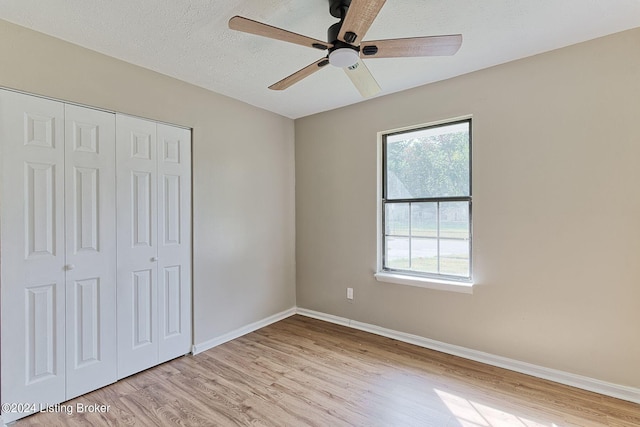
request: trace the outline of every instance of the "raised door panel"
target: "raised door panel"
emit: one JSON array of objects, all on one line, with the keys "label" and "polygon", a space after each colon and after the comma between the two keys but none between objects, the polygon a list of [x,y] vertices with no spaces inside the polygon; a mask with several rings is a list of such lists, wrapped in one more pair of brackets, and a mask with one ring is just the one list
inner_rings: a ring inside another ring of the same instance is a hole
[{"label": "raised door panel", "polygon": [[115,170],[115,114],[74,106],[66,105],[65,140],[66,148],[65,152],[66,256],[66,308],[67,358],[66,398],[70,399],[113,382],[117,379],[116,341],[116,219]]},{"label": "raised door panel", "polygon": [[191,330],[191,230],[190,222],[191,214],[191,134],[189,130],[162,124],[158,124],[157,130],[159,155],[158,166],[159,197],[158,204],[159,241],[158,245],[159,315],[159,360],[163,362],[187,353],[191,350],[192,339]]},{"label": "raised door panel", "polygon": [[[1,276],[1,353],[2,403],[21,402],[57,403],[65,400],[65,368],[64,229],[64,107],[61,103],[7,91],[0,90],[0,149],[2,153],[0,197],[3,202],[0,208],[0,233],[2,237],[0,250]],[[10,422],[26,414],[4,413],[3,421]]]},{"label": "raised door panel", "polygon": [[56,165],[52,163],[46,163],[24,162],[24,172],[25,187],[24,191],[25,205],[24,215],[26,247],[26,259],[34,259],[41,257],[56,256],[56,215],[55,208],[56,200],[55,185]]},{"label": "raised door panel", "polygon": [[56,283],[30,287],[25,290],[25,300],[27,325],[26,330],[26,356],[27,368],[26,383],[29,385],[55,377],[57,373],[56,360],[56,303],[55,299],[56,291]]},{"label": "raised door panel", "polygon": [[117,163],[117,205],[118,215],[117,248],[118,267],[117,271],[118,283],[117,301],[118,327],[118,378],[122,378],[152,366],[158,363],[158,334],[157,231],[157,170],[156,123],[123,115],[117,115],[117,147],[116,151]]},{"label": "raised door panel", "polygon": [[131,293],[130,298],[132,302],[130,307],[133,319],[133,348],[137,349],[149,346],[153,346],[154,342],[152,333],[155,327],[154,323],[153,299],[154,293],[152,287],[155,275],[153,269],[132,272],[131,281],[129,289]]},{"label": "raised door panel", "polygon": [[155,236],[154,222],[152,216],[155,210],[151,204],[152,196],[152,172],[144,171],[131,171],[131,181],[130,186],[132,197],[132,203],[130,211],[132,225],[131,242],[131,248],[153,248]]},{"label": "raised door panel", "polygon": [[74,312],[72,327],[71,341],[72,345],[71,351],[67,355],[73,369],[79,369],[98,364],[103,360],[102,350],[105,344],[101,336],[100,326],[103,309],[100,295],[101,291],[101,285],[99,277],[74,281],[71,285],[71,294],[68,300],[68,309]]}]

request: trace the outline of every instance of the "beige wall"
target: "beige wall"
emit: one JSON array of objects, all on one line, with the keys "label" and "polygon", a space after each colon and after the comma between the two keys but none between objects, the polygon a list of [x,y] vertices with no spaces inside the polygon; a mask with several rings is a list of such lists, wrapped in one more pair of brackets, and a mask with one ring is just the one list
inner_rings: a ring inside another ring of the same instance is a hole
[{"label": "beige wall", "polygon": [[291,120],[165,76],[8,23],[0,20],[0,86],[6,87],[181,125],[193,128],[193,208],[194,260],[193,279],[195,343],[201,343],[295,305],[294,174],[294,124]]},{"label": "beige wall", "polygon": [[[298,306],[519,360],[628,386],[640,387],[640,195],[640,132],[638,128],[640,109],[640,29],[626,32],[344,108],[296,120],[297,302]],[[474,294],[467,295],[378,282],[372,277],[376,266],[376,135],[379,131],[467,115],[473,114],[473,158]],[[353,286],[356,298],[347,303],[344,290]]]}]

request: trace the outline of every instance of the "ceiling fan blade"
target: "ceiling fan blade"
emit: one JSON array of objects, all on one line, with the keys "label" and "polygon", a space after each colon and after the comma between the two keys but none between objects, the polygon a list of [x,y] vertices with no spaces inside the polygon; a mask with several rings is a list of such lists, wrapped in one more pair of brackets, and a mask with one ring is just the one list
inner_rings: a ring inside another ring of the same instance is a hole
[{"label": "ceiling fan blade", "polygon": [[360,46],[360,57],[365,58],[415,57],[434,56],[445,56],[455,54],[459,49],[462,43],[462,35],[459,34],[455,35],[449,35],[383,40],[362,42]]},{"label": "ceiling fan blade", "polygon": [[351,44],[357,45],[362,39],[377,16],[380,10],[384,6],[386,0],[352,0],[341,28],[338,35],[338,39]]},{"label": "ceiling fan blade", "polygon": [[345,67],[344,70],[347,75],[363,97],[370,97],[379,93],[381,89],[377,82],[364,63],[360,59],[357,63],[350,67]]},{"label": "ceiling fan blade", "polygon": [[325,50],[333,46],[332,44],[275,27],[246,18],[238,16],[235,16],[230,19],[228,24],[230,29],[283,41],[322,50]]},{"label": "ceiling fan blade", "polygon": [[307,77],[329,64],[329,62],[326,58],[322,58],[317,61],[294,73],[285,78],[270,86],[269,85],[269,89],[276,90],[282,90],[286,89],[296,83]]}]

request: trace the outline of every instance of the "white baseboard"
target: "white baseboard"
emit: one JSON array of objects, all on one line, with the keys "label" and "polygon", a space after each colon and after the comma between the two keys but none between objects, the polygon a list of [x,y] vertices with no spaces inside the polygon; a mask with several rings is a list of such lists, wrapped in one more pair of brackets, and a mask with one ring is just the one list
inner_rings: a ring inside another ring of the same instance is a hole
[{"label": "white baseboard", "polygon": [[345,326],[383,336],[419,346],[483,363],[567,385],[640,404],[640,389],[607,382],[554,369],[539,366],[475,350],[385,328],[307,309],[297,308],[296,313],[305,316]]},{"label": "white baseboard", "polygon": [[192,346],[192,352],[194,355],[202,352],[242,336],[249,333],[296,314],[296,306],[289,309],[237,329],[215,338]]}]

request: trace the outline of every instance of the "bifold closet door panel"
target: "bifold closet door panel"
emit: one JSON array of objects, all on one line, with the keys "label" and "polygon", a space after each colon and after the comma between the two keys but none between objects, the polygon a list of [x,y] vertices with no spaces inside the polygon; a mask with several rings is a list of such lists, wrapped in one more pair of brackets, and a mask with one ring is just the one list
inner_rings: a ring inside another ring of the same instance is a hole
[{"label": "bifold closet door panel", "polygon": [[161,124],[157,124],[158,146],[158,203],[158,277],[159,291],[158,296],[159,324],[159,362],[161,363],[190,352],[192,340],[191,329],[191,147],[191,134],[189,130]]},{"label": "bifold closet door panel", "polygon": [[116,114],[116,121],[117,233],[117,303],[118,349],[118,378],[122,378],[158,364],[157,249],[157,152],[156,123],[128,116]]},{"label": "bifold closet door panel", "polygon": [[[127,376],[189,352],[191,348],[191,131],[136,118],[104,112],[0,89],[0,199],[1,361],[1,398],[3,403],[56,404],[96,389]],[[9,422],[22,417],[27,413],[2,413],[3,421]]]},{"label": "bifold closet door panel", "polygon": [[[38,402],[57,403],[65,400],[65,310],[64,183],[64,107],[62,103],[0,90],[1,192],[0,230],[1,240],[1,317],[2,403]],[[3,413],[3,421],[9,422],[25,414]]]},{"label": "bifold closet door panel", "polygon": [[115,114],[69,105],[65,105],[65,131],[66,271],[66,398],[70,399],[116,381],[117,377],[116,342],[116,225],[115,150]]}]

